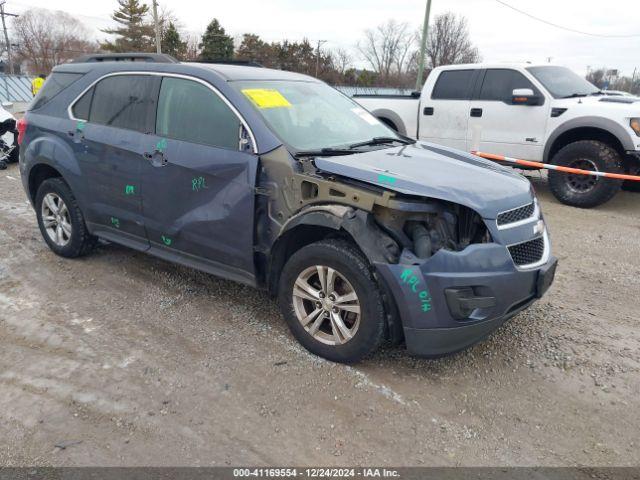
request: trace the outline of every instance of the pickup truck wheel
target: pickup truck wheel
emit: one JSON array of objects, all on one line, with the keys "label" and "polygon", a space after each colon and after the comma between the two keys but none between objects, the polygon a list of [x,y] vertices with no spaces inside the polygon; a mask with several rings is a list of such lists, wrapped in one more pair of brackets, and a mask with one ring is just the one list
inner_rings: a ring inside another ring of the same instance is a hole
[{"label": "pickup truck wheel", "polygon": [[359,361],[376,350],[384,338],[385,326],[384,308],[380,291],[373,277],[367,260],[352,244],[343,240],[325,240],[304,247],[293,254],[284,267],[279,281],[278,300],[280,308],[294,336],[310,352],[335,362],[352,363]]},{"label": "pickup truck wheel", "polygon": [[[564,173],[558,171],[550,170],[548,179],[551,191],[558,200],[565,204],[581,208],[591,208],[605,203],[615,196],[622,186],[622,181],[599,177]],[[623,173],[622,162],[618,153],[612,148],[606,144],[598,141],[582,140],[567,145],[557,152],[551,163],[556,165],[587,170],[614,173]]]},{"label": "pickup truck wheel", "polygon": [[67,184],[60,178],[53,178],[44,181],[38,189],[36,197],[35,206],[38,223],[43,238],[52,251],[58,255],[69,258],[79,257],[89,252],[96,244],[97,238],[89,234],[81,211],[73,194]]}]

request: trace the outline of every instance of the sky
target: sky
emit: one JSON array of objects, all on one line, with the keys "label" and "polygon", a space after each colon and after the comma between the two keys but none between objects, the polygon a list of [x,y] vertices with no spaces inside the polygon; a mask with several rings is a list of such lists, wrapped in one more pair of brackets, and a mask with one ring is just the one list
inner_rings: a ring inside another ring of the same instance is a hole
[{"label": "sky", "polygon": [[[512,6],[543,19],[572,29],[605,36],[636,35],[628,38],[604,38],[565,31],[532,19],[503,5],[497,0],[432,0],[432,17],[447,10],[467,17],[472,42],[477,46],[485,62],[549,62],[567,66],[582,74],[590,68],[606,67],[619,69],[624,75],[632,75],[635,67],[640,72],[640,27],[637,7],[632,0],[610,0],[606,2],[590,0],[502,0]],[[312,43],[326,39],[325,48],[343,48],[351,53],[357,66],[365,66],[355,47],[366,28],[373,28],[389,19],[406,22],[417,30],[422,26],[426,0],[173,0],[158,0],[159,4],[173,12],[181,21],[184,32],[194,35],[202,34],[211,18],[217,18],[230,35],[239,36],[244,33],[254,33],[269,41],[309,39]],[[116,0],[56,0],[55,8],[73,14],[100,37],[99,29],[111,26],[110,15],[116,6]],[[32,7],[51,8],[51,0],[7,0],[5,10],[17,14]]]}]

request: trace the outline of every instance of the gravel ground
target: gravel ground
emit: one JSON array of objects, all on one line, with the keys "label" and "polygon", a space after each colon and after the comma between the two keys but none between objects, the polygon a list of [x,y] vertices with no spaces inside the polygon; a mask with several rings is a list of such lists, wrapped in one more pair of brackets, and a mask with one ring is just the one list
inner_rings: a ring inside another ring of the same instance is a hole
[{"label": "gravel ground", "polygon": [[555,285],[545,298],[501,328],[492,338],[465,352],[440,360],[413,359],[400,347],[388,347],[367,362],[351,367],[329,363],[305,352],[290,335],[272,300],[262,293],[113,245],[101,246],[93,255],[74,261],[58,258],[45,247],[21,186],[16,165],[0,173],[0,465],[368,465],[640,465],[640,334],[637,327],[640,290],[640,195],[624,192],[599,209],[581,210],[563,206],[550,196],[545,182],[533,175],[560,263]]}]

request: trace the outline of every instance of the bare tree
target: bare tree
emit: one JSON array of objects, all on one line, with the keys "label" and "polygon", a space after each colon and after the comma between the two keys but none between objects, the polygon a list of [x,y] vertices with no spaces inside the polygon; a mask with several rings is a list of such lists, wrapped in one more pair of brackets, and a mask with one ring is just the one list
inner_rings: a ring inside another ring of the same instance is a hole
[{"label": "bare tree", "polygon": [[606,74],[607,70],[605,67],[593,70],[589,70],[586,77],[587,80],[599,88],[604,88],[606,80]]},{"label": "bare tree", "polygon": [[415,48],[415,34],[410,31],[409,26],[405,23],[399,23],[394,20],[390,20],[374,29],[365,30],[365,37],[363,41],[358,43],[357,47],[371,67],[378,75],[380,81],[387,84],[394,75],[401,75],[407,70],[412,52]]},{"label": "bare tree", "polygon": [[200,41],[201,35],[190,35],[192,34],[186,36],[186,51],[184,56],[184,60],[189,61],[195,61],[199,57],[200,51],[199,45]]},{"label": "bare tree", "polygon": [[429,65],[430,69],[443,65],[480,62],[481,58],[478,49],[470,42],[467,21],[464,16],[458,16],[452,12],[449,12],[436,16],[434,23],[430,28],[426,50],[426,54],[429,61]]},{"label": "bare tree", "polygon": [[331,51],[331,59],[333,67],[340,75],[344,75],[344,74],[352,65],[352,58],[350,54],[345,50],[341,48],[338,48]]},{"label": "bare tree", "polygon": [[30,9],[14,20],[14,39],[18,44],[17,52],[20,59],[28,63],[28,68],[32,73],[43,74],[48,74],[54,66],[68,61],[84,53],[95,52],[98,48],[96,43],[89,40],[90,34],[87,28],[79,21],[65,12],[40,9]]}]

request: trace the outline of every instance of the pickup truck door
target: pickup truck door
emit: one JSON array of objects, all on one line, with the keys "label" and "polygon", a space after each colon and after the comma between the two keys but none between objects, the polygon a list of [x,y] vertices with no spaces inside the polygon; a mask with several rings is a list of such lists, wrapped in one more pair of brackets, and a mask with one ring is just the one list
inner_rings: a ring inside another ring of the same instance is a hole
[{"label": "pickup truck door", "polygon": [[463,150],[467,148],[467,128],[469,120],[470,99],[479,70],[467,69],[454,69],[441,71],[431,92],[430,99],[425,95],[431,90],[426,86],[419,107],[419,130],[418,134],[419,140],[435,143]]},{"label": "pickup truck door", "polygon": [[146,230],[151,247],[149,253],[226,278],[249,284],[255,284],[253,247],[255,182],[258,160],[252,149],[251,142],[239,142],[245,130],[239,117],[217,91],[203,81],[179,77],[163,76],[159,94],[155,133],[148,139],[141,173],[142,183],[142,206]]},{"label": "pickup truck door", "polygon": [[[550,115],[550,103],[537,86],[518,70],[503,68],[505,69],[488,69],[484,71],[471,101],[468,115],[469,121],[467,131],[467,150],[477,150],[529,160],[540,161],[543,157],[545,133],[548,119]],[[533,105],[513,104],[513,89],[531,89],[539,99],[539,104]]]}]

